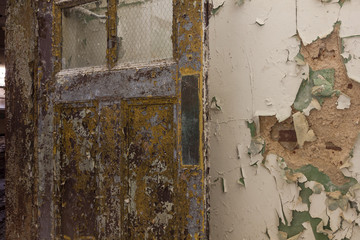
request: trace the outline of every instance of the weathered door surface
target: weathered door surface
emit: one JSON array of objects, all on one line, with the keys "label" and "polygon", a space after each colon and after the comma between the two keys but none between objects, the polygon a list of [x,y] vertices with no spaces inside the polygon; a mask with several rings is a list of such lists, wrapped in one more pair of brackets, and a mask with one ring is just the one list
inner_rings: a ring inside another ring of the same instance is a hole
[{"label": "weathered door surface", "polygon": [[206,192],[204,184],[203,117],[203,59],[203,2],[194,0],[98,0],[64,0],[60,1],[40,1],[38,17],[39,37],[38,41],[39,65],[36,71],[38,82],[37,86],[38,126],[37,134],[38,188],[38,203],[39,207],[38,230],[39,239],[206,239]]}]

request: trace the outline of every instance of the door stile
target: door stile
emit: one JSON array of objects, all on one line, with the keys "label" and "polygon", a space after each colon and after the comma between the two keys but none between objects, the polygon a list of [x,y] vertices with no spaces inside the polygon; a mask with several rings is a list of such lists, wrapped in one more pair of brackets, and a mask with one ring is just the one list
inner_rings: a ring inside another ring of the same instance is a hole
[{"label": "door stile", "polygon": [[[179,0],[175,2],[177,6],[176,19],[177,26],[176,33],[178,37],[176,42],[177,48],[176,58],[178,59],[179,68],[178,75],[178,84],[177,93],[179,97],[179,120],[181,124],[179,124],[179,140],[183,136],[188,122],[182,118],[184,106],[181,106],[183,100],[187,98],[184,86],[185,82],[192,83],[191,85],[198,88],[190,92],[198,98],[198,111],[192,120],[198,122],[197,129],[192,129],[198,132],[199,141],[198,148],[194,156],[198,156],[197,162],[189,161],[183,153],[184,147],[184,142],[182,142],[179,153],[180,155],[179,171],[178,175],[179,183],[179,194],[184,194],[190,197],[181,199],[178,205],[182,207],[178,210],[181,216],[180,224],[184,235],[191,239],[207,239],[205,226],[206,224],[205,207],[206,199],[204,161],[204,147],[203,143],[204,139],[203,108],[203,91],[204,87],[203,82],[203,46],[204,42],[203,33],[203,1],[190,0],[182,1]],[[193,113],[197,111],[191,108],[193,106],[188,106]]]}]

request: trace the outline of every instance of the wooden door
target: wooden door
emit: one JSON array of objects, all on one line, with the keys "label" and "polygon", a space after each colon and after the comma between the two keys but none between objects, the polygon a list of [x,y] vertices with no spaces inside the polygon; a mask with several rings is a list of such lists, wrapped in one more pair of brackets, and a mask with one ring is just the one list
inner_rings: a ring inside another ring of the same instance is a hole
[{"label": "wooden door", "polygon": [[161,0],[102,0],[98,1],[80,0],[40,1],[37,17],[39,33],[37,42],[39,55],[36,74],[38,81],[36,86],[37,128],[36,138],[38,170],[38,239],[206,239],[206,199],[203,140],[203,2],[194,0],[168,2]]}]

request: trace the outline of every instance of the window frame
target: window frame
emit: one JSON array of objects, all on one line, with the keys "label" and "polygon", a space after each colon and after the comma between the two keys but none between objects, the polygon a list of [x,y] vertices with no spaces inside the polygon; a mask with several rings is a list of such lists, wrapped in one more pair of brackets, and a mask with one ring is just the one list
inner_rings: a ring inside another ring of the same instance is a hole
[{"label": "window frame", "polygon": [[96,2],[96,0],[55,0],[53,7],[53,17],[54,15],[53,24],[53,56],[55,57],[54,68],[55,74],[61,72],[81,72],[81,70],[88,72],[100,71],[117,70],[136,67],[137,68],[145,68],[151,66],[171,65],[178,63],[178,58],[179,54],[177,51],[178,31],[176,25],[177,14],[179,11],[176,2],[178,0],[173,0],[173,6],[172,33],[171,38],[173,49],[172,58],[163,60],[157,60],[145,62],[133,63],[130,62],[118,63],[118,48],[117,23],[116,25],[117,17],[117,0],[107,0],[106,25],[107,38],[106,59],[106,64],[93,66],[66,69],[62,69],[62,9],[69,8],[89,3]]}]

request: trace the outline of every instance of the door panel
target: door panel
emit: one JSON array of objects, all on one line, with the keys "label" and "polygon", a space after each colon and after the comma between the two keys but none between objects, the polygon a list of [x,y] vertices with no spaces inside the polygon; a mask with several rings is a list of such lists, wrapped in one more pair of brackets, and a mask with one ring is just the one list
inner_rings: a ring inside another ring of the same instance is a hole
[{"label": "door panel", "polygon": [[176,237],[176,225],[175,202],[177,163],[176,136],[177,117],[176,98],[136,98],[129,100],[106,100],[99,103],[95,101],[60,104],[56,107],[57,117],[55,124],[56,151],[57,161],[56,166],[58,179],[56,184],[58,202],[57,206],[59,219],[57,224],[58,228],[58,238],[63,239],[118,239],[125,237],[132,239],[165,239]]},{"label": "door panel", "polygon": [[96,236],[97,225],[96,220],[98,204],[97,163],[98,146],[96,133],[97,131],[97,114],[96,107],[88,104],[71,104],[57,107],[59,116],[58,123],[56,152],[58,156],[58,165],[57,163],[59,177],[58,181],[59,199],[58,205],[59,217],[59,229],[63,238],[68,239],[89,236]]},{"label": "door panel", "polygon": [[99,239],[119,239],[125,229],[122,225],[123,220],[122,218],[124,210],[121,206],[124,200],[126,188],[122,176],[125,176],[123,161],[122,157],[123,153],[122,146],[124,141],[123,136],[123,129],[121,124],[122,110],[120,100],[114,100],[110,101],[103,101],[99,103],[99,141],[100,145],[99,160],[99,176],[98,174],[100,195],[99,200]]},{"label": "door panel", "polygon": [[126,132],[126,150],[125,165],[127,169],[128,194],[125,200],[125,205],[128,212],[128,229],[130,239],[170,239],[175,237],[176,217],[174,210],[177,166],[176,162],[177,158],[176,145],[176,114],[175,99],[135,99],[125,102]]}]

